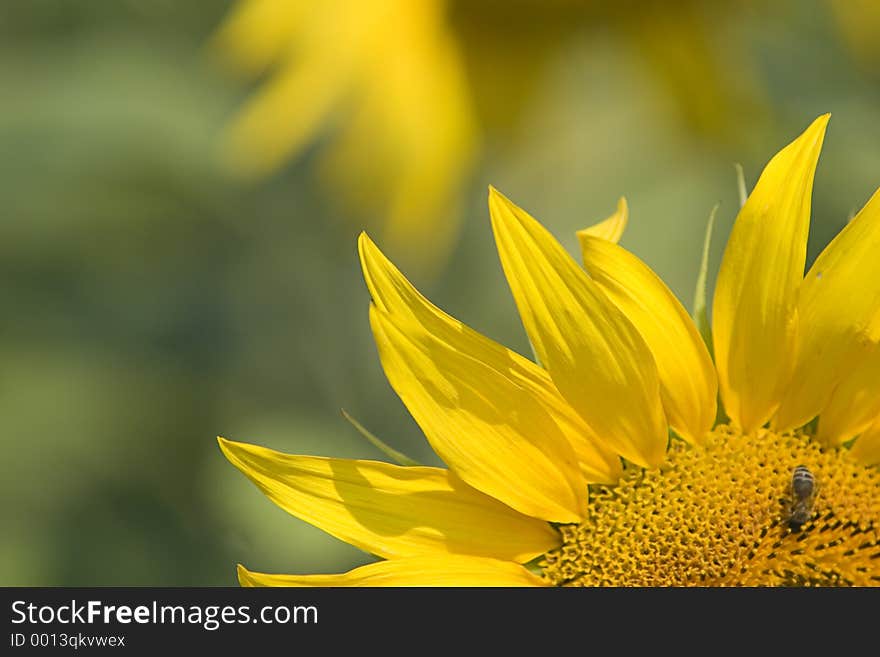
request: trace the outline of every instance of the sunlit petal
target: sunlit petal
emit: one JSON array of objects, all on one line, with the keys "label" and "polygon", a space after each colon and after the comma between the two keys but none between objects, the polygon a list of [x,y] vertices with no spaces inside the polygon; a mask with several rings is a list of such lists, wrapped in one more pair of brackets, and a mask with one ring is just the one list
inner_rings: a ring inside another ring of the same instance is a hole
[{"label": "sunlit petal", "polygon": [[660,381],[660,394],[669,424],[677,433],[690,442],[700,442],[714,424],[717,407],[717,380],[714,366],[704,343],[687,311],[657,275],[639,259],[614,243],[596,237],[584,236],[581,241],[585,268],[604,293],[627,317],[638,330],[651,350],[657,365]]},{"label": "sunlit petal", "polygon": [[236,4],[214,37],[214,51],[218,57],[222,57],[228,67],[237,68],[250,74],[258,74],[264,71],[275,61],[286,56],[293,42],[302,37],[308,5],[304,0],[245,0]]},{"label": "sunlit petal", "polygon": [[596,224],[580,230],[576,233],[583,250],[584,241],[589,238],[593,237],[600,238],[615,243],[619,242],[623,234],[628,223],[628,206],[625,198],[621,197],[618,202],[616,211],[606,219]]},{"label": "sunlit petal", "polygon": [[834,390],[819,417],[817,437],[828,444],[836,445],[848,440],[865,430],[880,413],[880,344],[876,346],[848,372]]},{"label": "sunlit petal", "polygon": [[819,118],[799,137],[783,149],[769,162],[737,218],[728,242],[717,279],[713,308],[713,332],[716,362],[725,410],[733,422],[748,433],[763,425],[773,414],[780,403],[794,366],[794,344],[797,328],[797,295],[804,271],[813,179],[828,119],[826,115]]},{"label": "sunlit petal", "polygon": [[558,389],[594,430],[623,456],[639,465],[656,466],[663,460],[668,438],[666,421],[661,404],[657,368],[647,344],[632,324],[545,229],[524,211],[493,189],[490,193],[490,211],[499,255],[529,338],[540,360],[547,368]]},{"label": "sunlit petal", "polygon": [[578,522],[586,512],[587,489],[572,447],[551,417],[525,388],[517,384],[514,378],[456,350],[404,317],[391,315],[372,306],[370,318],[380,357],[387,378],[425,434],[433,448],[458,476],[475,488],[526,514],[555,522]]},{"label": "sunlit petal", "polygon": [[378,308],[392,315],[405,317],[415,322],[425,331],[455,350],[510,378],[517,385],[529,391],[533,397],[551,416],[570,442],[576,454],[587,483],[615,483],[622,474],[621,462],[616,452],[606,445],[561,396],[546,371],[531,361],[478,333],[433,305],[415,289],[396,267],[390,262],[366,234],[361,234],[359,247],[364,276],[374,303]]},{"label": "sunlit petal", "polygon": [[796,369],[774,422],[776,429],[781,431],[798,427],[819,414],[835,387],[870,351],[880,339],[880,218],[880,192],[878,190],[858,214],[834,239],[819,256],[805,278],[800,291],[798,305],[799,325]]},{"label": "sunlit petal", "polygon": [[229,461],[245,474],[275,503],[289,513],[344,541],[384,558],[423,555],[462,554],[525,562],[559,544],[559,535],[546,523],[523,515],[470,487],[447,470],[430,467],[404,467],[375,461],[340,459],[285,454],[255,445],[221,439],[220,446]]},{"label": "sunlit petal", "polygon": [[549,586],[546,582],[517,563],[486,558],[455,556],[431,556],[427,557],[412,557],[381,561],[356,568],[346,573],[321,575],[300,575],[268,574],[249,571],[242,565],[237,566],[239,581],[242,586],[259,587],[421,587],[532,587]]},{"label": "sunlit petal", "polygon": [[866,465],[873,465],[880,464],[880,415],[856,440],[852,447],[851,452],[852,456]]}]

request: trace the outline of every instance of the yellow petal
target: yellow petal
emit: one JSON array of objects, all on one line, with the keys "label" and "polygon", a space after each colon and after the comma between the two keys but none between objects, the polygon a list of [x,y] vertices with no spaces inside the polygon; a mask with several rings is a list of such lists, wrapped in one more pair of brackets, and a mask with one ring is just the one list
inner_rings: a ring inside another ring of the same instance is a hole
[{"label": "yellow petal", "polygon": [[517,563],[487,558],[440,555],[424,557],[410,557],[377,562],[356,568],[344,574],[306,575],[267,574],[248,571],[242,564],[237,567],[240,585],[248,587],[476,587],[532,587],[549,586],[546,582]]},{"label": "yellow petal", "polygon": [[331,61],[324,65],[290,65],[272,77],[248,102],[229,128],[225,143],[223,156],[230,170],[245,176],[261,176],[279,166],[285,159],[298,152],[317,132],[344,91],[350,71],[343,67],[344,62]]},{"label": "yellow petal", "polygon": [[780,403],[794,366],[794,343],[797,327],[796,305],[798,288],[803,277],[814,174],[828,119],[826,115],[819,118],[798,138],[779,152],[767,165],[746,203],[739,212],[724,254],[717,281],[713,307],[713,331],[716,362],[725,409],[733,423],[750,433],[768,421]]},{"label": "yellow petal", "polygon": [[624,457],[642,466],[654,467],[663,461],[668,438],[666,422],[660,399],[657,368],[647,344],[632,324],[541,225],[495,190],[490,189],[490,211],[499,255],[529,338],[540,360],[547,368],[558,389],[594,430]]},{"label": "yellow petal", "polygon": [[832,393],[828,402],[822,410],[819,419],[817,437],[824,442],[834,445],[844,442],[866,430],[876,417],[880,415],[880,345],[876,345],[845,375]]},{"label": "yellow petal", "polygon": [[621,463],[617,453],[607,446],[561,396],[546,371],[529,360],[482,335],[440,310],[419,293],[394,265],[390,262],[366,234],[360,234],[359,249],[364,275],[374,303],[380,309],[392,315],[405,317],[417,323],[426,331],[456,351],[462,353],[494,370],[512,378],[515,383],[527,390],[550,415],[568,439],[575,451],[584,477],[588,483],[616,483],[622,475]]},{"label": "yellow petal", "polygon": [[624,474],[620,457],[585,421],[557,391],[554,384],[544,370],[540,370],[543,378],[527,381],[521,384],[541,403],[563,433],[567,437],[575,452],[584,478],[588,483],[616,484]]},{"label": "yellow petal", "polygon": [[581,230],[576,233],[583,250],[584,241],[591,237],[603,239],[614,243],[618,243],[623,234],[628,222],[628,206],[624,197],[621,197],[618,202],[616,211],[606,219],[594,225]]},{"label": "yellow petal", "polygon": [[798,303],[799,330],[796,367],[785,397],[774,421],[775,429],[782,431],[800,426],[819,414],[838,382],[862,360],[880,338],[880,213],[880,192],[878,190],[858,214],[834,239],[819,256],[801,285]]},{"label": "yellow petal", "polygon": [[227,459],[253,481],[270,499],[287,512],[354,546],[385,558],[427,555],[461,554],[525,562],[560,544],[558,535],[547,523],[527,517],[468,486],[449,471],[431,467],[403,467],[375,461],[340,459],[285,454],[259,446],[219,438],[220,447]]},{"label": "yellow petal", "polygon": [[714,424],[717,407],[717,380],[713,363],[698,331],[686,310],[657,275],[637,257],[613,243],[596,237],[584,236],[581,241],[585,268],[604,293],[627,317],[638,330],[650,349],[658,368],[660,383],[660,394],[669,424],[677,433],[690,442],[700,442]]},{"label": "yellow petal", "polygon": [[[219,37],[221,46],[228,44],[236,61],[255,72],[262,67],[273,66],[266,80],[247,102],[230,127],[226,136],[223,155],[231,170],[246,176],[264,175],[304,148],[319,132],[362,71],[365,48],[371,25],[382,18],[369,3],[347,3],[345,12],[316,9],[318,3],[273,1],[256,3],[250,10],[236,13]],[[257,32],[266,32],[266,39],[256,38]]]},{"label": "yellow petal", "polygon": [[527,515],[558,522],[578,522],[586,512],[587,488],[571,445],[550,416],[528,391],[507,374],[456,350],[404,316],[387,314],[372,305],[370,319],[382,364],[388,380],[421,428],[437,454],[469,485]]},{"label": "yellow petal", "polygon": [[861,462],[867,465],[873,465],[880,464],[880,415],[856,440],[851,450],[852,456]]},{"label": "yellow petal", "polygon": [[308,3],[297,0],[248,0],[236,3],[213,38],[213,49],[217,56],[223,59],[228,67],[256,76],[290,52],[291,44],[301,37],[307,16]]}]

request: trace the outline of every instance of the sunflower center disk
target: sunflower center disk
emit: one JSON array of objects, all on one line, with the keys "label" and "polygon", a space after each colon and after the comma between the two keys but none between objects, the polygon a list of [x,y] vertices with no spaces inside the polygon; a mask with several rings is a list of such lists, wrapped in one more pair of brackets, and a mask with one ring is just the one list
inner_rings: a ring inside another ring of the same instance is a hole
[{"label": "sunflower center disk", "polygon": [[[561,526],[563,545],[545,556],[543,576],[555,585],[667,586],[856,585],[877,585],[880,580],[880,472],[852,461],[844,449],[824,449],[804,435],[764,432],[746,438],[726,426],[716,428],[701,447],[673,441],[663,466],[652,470],[630,469],[618,486],[591,486],[589,516],[582,524]],[[806,506],[806,522],[793,524],[798,500],[792,488],[793,470],[800,465],[806,466],[815,478],[814,495],[801,503]]]}]

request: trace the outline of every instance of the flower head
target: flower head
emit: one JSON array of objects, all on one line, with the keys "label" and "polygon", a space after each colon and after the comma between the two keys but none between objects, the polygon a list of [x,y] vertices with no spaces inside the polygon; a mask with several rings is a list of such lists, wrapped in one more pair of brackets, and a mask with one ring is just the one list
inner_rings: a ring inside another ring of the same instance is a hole
[{"label": "flower head", "polygon": [[673,96],[690,126],[717,137],[724,133],[737,106],[738,114],[759,104],[754,76],[741,61],[731,62],[713,49],[714,32],[734,8],[734,2],[704,13],[690,1],[660,8],[644,2],[622,8],[595,1],[523,2],[436,0],[327,0],[318,3],[299,0],[238,0],[214,37],[214,50],[229,68],[261,82],[230,126],[223,150],[232,171],[245,176],[265,176],[319,141],[324,176],[330,179],[336,197],[351,200],[359,220],[374,216],[384,242],[404,253],[420,252],[419,264],[442,262],[457,235],[459,195],[483,146],[501,133],[508,141],[530,101],[537,98],[545,72],[564,47],[589,30],[604,34],[611,32],[644,59],[647,68]]},{"label": "flower head", "polygon": [[[500,0],[348,0],[237,0],[213,38],[213,50],[228,68],[259,83],[228,129],[224,152],[232,171],[245,176],[264,176],[318,144],[322,174],[330,180],[335,197],[351,200],[358,222],[374,217],[384,243],[399,253],[420,253],[413,265],[442,264],[458,232],[460,193],[486,144],[511,142],[530,106],[546,87],[547,71],[579,40],[599,42],[610,36],[637,60],[693,132],[727,144],[745,114],[758,123],[772,113],[754,61],[742,54],[755,49],[730,23],[749,13],[760,22],[779,18],[755,1],[743,12],[744,0],[610,3],[599,0],[529,0],[511,3]],[[844,42],[876,69],[879,11],[874,0],[827,1]],[[606,96],[597,93],[592,99],[598,108]]]},{"label": "flower head", "polygon": [[[874,253],[880,246],[880,193],[876,194],[828,246],[804,277],[812,182],[828,119],[824,115],[770,161],[738,216],[721,263],[713,305],[714,362],[693,321],[674,295],[645,264],[617,244],[628,219],[625,201],[608,220],[579,233],[584,263],[582,269],[539,223],[493,188],[488,204],[502,265],[538,362],[533,362],[468,328],[424,299],[365,234],[360,239],[361,262],[371,297],[370,320],[385,374],[448,469],[284,454],[256,446],[220,439],[225,455],[283,509],[385,560],[343,574],[320,576],[267,575],[240,568],[240,581],[249,585],[792,585],[880,584],[880,472],[872,466],[880,461],[880,265]],[[726,420],[717,423],[719,392]]]}]

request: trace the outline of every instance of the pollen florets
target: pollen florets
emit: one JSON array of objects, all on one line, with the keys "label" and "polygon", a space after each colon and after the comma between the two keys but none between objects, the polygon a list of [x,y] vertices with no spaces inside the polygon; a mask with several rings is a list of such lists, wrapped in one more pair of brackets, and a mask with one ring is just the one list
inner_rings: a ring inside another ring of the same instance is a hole
[{"label": "pollen florets", "polygon": [[[873,585],[880,583],[880,472],[852,461],[845,449],[826,449],[802,434],[778,434],[763,430],[755,436],[744,436],[723,425],[708,435],[703,445],[694,446],[673,440],[664,465],[652,470],[629,468],[618,486],[591,486],[589,516],[582,524],[562,526],[563,546],[545,556],[544,577],[556,585],[666,586]],[[791,483],[796,467],[805,466],[814,477],[815,487],[804,524],[790,523],[798,501]]]}]

